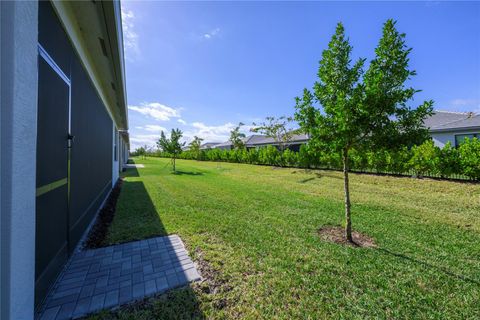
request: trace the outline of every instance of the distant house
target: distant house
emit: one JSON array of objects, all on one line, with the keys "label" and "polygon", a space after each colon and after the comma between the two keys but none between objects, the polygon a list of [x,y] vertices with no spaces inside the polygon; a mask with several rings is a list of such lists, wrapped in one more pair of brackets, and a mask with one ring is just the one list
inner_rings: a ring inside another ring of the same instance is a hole
[{"label": "distant house", "polygon": [[206,143],[205,143],[200,146],[200,150],[208,150],[213,148],[219,144],[221,143],[217,142],[208,142]]},{"label": "distant house", "polygon": [[[253,135],[248,137],[245,144],[247,149],[250,149],[264,147],[270,145],[279,147],[279,143],[274,140],[273,138],[262,135]],[[308,136],[304,134],[296,134],[292,136],[292,139],[286,145],[287,148],[293,151],[299,151],[301,145],[308,142]]]},{"label": "distant house", "polygon": [[[247,150],[263,147],[270,145],[277,146],[278,148],[279,144],[273,138],[262,135],[251,135],[242,139],[244,143]],[[308,139],[307,135],[301,134],[297,134],[292,137],[291,141],[287,143],[287,148],[293,151],[299,151],[301,145],[307,143]],[[224,150],[231,150],[233,146],[230,140],[225,142],[218,143],[211,147],[214,148]]]},{"label": "distant house", "polygon": [[475,137],[480,138],[480,114],[476,114],[472,112],[461,112],[439,111],[435,111],[435,113],[424,121],[425,126],[429,128],[430,134],[436,146],[443,147],[448,142],[449,142],[456,147],[466,138],[471,138]]},{"label": "distant house", "polygon": [[223,142],[215,145],[214,148],[217,149],[224,150],[228,150],[232,149],[233,145],[231,142],[232,141],[225,141],[227,142]]},{"label": "distant house", "polygon": [[[457,147],[466,138],[471,138],[476,137],[480,139],[480,114],[476,114],[471,112],[462,112],[436,111],[433,115],[425,119],[424,124],[429,130],[431,136],[436,146],[443,147],[447,142],[451,142],[452,146]],[[248,136],[242,139],[247,150],[264,147],[271,145],[279,147],[279,143],[272,138],[264,135],[257,134]],[[299,151],[302,144],[306,144],[310,138],[305,134],[295,134],[287,145],[287,148],[293,151]],[[229,150],[234,147],[230,141],[226,141],[221,143],[205,143],[201,148],[202,150],[213,149]]]}]

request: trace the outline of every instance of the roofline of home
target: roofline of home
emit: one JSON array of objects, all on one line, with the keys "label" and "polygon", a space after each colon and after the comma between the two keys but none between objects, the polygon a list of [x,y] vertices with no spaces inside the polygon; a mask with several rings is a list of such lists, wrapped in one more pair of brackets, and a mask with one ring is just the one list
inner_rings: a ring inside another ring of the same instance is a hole
[{"label": "roofline of home", "polygon": [[433,113],[443,113],[456,114],[467,115],[473,112],[467,111],[456,111],[440,110],[434,110]]},{"label": "roofline of home", "polygon": [[128,117],[124,61],[123,52],[123,43],[121,23],[121,11],[119,1],[107,0],[100,3],[102,11],[101,15],[104,19],[107,34],[104,40],[110,47],[112,56],[109,60],[113,69],[114,75],[115,87],[122,90],[116,90],[117,103],[108,99],[107,89],[110,81],[104,81],[103,73],[96,69],[94,61],[96,61],[90,52],[75,13],[74,2],[64,1],[51,1],[53,7],[84,67],[114,123],[119,130],[128,130]]},{"label": "roofline of home", "polygon": [[[295,140],[283,143],[286,145],[289,145],[305,143],[309,141],[309,139],[303,139],[301,140]],[[270,143],[252,143],[249,145],[246,146],[260,146],[273,145],[277,145],[282,144],[274,141]]]},{"label": "roofline of home", "polygon": [[449,128],[431,129],[429,129],[429,132],[433,133],[438,132],[448,132],[467,131],[473,131],[480,130],[480,126],[468,126],[470,127],[465,127]]}]

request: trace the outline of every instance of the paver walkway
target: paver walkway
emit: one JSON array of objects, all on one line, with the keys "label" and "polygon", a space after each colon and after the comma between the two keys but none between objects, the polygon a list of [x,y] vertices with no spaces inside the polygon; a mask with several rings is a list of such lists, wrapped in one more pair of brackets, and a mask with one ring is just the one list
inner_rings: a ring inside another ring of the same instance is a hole
[{"label": "paver walkway", "polygon": [[57,320],[76,318],[102,309],[111,308],[183,285],[191,281],[199,280],[200,276],[188,254],[182,241],[177,234],[165,237],[158,237],[95,249],[81,251],[75,254],[67,268],[55,286],[45,303],[44,311],[40,316],[40,320],[53,319]]},{"label": "paver walkway", "polygon": [[143,168],[145,167],[144,164],[127,164],[126,163],[125,168],[129,169],[130,168]]}]

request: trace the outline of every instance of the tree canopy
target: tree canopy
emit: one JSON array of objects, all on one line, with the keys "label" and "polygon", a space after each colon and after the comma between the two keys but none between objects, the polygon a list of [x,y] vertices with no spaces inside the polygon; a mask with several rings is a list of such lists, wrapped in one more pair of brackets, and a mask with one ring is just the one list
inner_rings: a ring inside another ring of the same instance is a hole
[{"label": "tree canopy", "polygon": [[172,155],[173,172],[176,172],[176,165],[175,161],[178,155],[182,152],[182,148],[185,144],[185,142],[180,142],[181,137],[182,139],[183,134],[181,130],[177,128],[171,130],[170,138],[167,138],[164,132],[162,130],[160,139],[156,142],[159,149]]},{"label": "tree canopy", "polygon": [[288,146],[292,139],[294,135],[298,132],[289,127],[289,124],[293,121],[292,117],[281,116],[277,118],[272,116],[268,116],[270,117],[266,117],[265,121],[259,124],[253,123],[253,128],[249,131],[262,134],[268,137],[272,138],[282,151]]},{"label": "tree canopy", "polygon": [[423,127],[423,119],[432,112],[433,101],[426,101],[415,108],[408,106],[417,91],[405,83],[417,73],[409,68],[409,55],[412,50],[405,45],[405,34],[396,31],[396,22],[390,19],[385,22],[382,36],[375,50],[375,57],[370,63],[368,70],[364,73],[365,59],[360,58],[353,64],[351,56],[353,49],[345,35],[345,31],[342,23],[338,23],[327,49],[323,51],[318,71],[318,81],[313,85],[313,91],[304,89],[302,98],[297,97],[295,118],[301,127],[309,136],[308,148],[312,152],[319,150],[327,150],[341,154],[344,168],[344,176],[346,223],[345,230],[347,240],[352,241],[351,230],[350,204],[348,174],[349,170],[349,152],[352,148],[361,149],[401,148],[403,146],[421,143],[428,137],[428,130]]},{"label": "tree canopy", "polygon": [[197,158],[197,160],[200,155],[200,150],[203,139],[196,136],[194,136],[194,138],[189,144],[189,151],[193,152],[196,156]]},{"label": "tree canopy", "polygon": [[230,136],[229,140],[232,144],[234,149],[241,149],[245,148],[245,144],[243,138],[245,138],[245,134],[239,131],[244,124],[241,122],[230,132]]}]

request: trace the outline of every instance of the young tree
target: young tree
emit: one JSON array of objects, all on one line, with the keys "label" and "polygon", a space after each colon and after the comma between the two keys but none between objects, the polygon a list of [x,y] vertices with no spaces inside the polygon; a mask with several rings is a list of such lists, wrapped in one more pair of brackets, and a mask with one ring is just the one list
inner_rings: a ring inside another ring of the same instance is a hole
[{"label": "young tree", "polygon": [[190,141],[189,147],[189,151],[193,152],[198,160],[200,157],[200,151],[201,144],[204,139],[194,136],[194,138],[191,143]]},{"label": "young tree", "polygon": [[397,31],[393,20],[388,20],[383,27],[383,34],[375,51],[376,57],[371,61],[368,71],[363,75],[364,59],[359,59],[352,66],[351,59],[352,47],[345,36],[343,24],[339,23],[327,49],[323,51],[318,72],[318,81],[314,84],[313,93],[304,88],[303,98],[296,98],[296,112],[295,117],[304,131],[309,134],[310,139],[308,147],[313,151],[319,150],[333,152],[341,155],[343,166],[345,210],[345,239],[353,243],[352,233],[351,210],[349,184],[349,152],[354,148],[360,150],[380,150],[387,147],[396,148],[422,142],[428,137],[428,132],[423,126],[423,119],[432,112],[433,101],[427,101],[413,110],[407,104],[418,90],[405,86],[405,82],[416,72],[409,70],[409,54],[411,50],[405,46],[405,34],[401,34]]},{"label": "young tree", "polygon": [[284,151],[291,141],[296,131],[292,130],[288,125],[293,121],[293,117],[289,117],[283,116],[277,118],[273,117],[266,117],[266,121],[259,124],[253,123],[253,127],[250,131],[263,134],[268,137],[272,138],[279,147],[281,151]]},{"label": "young tree", "polygon": [[165,135],[163,131],[161,132],[161,136],[157,143],[158,148],[165,152],[169,153],[172,156],[173,172],[176,173],[176,159],[178,155],[182,152],[182,148],[185,144],[185,142],[180,143],[179,139],[181,139],[183,134],[180,129],[172,129],[169,140]]},{"label": "young tree", "polygon": [[143,146],[136,148],[134,152],[136,156],[137,155],[140,156],[141,159],[145,159],[146,157],[147,150],[148,146],[146,145],[144,146]]},{"label": "young tree", "polygon": [[232,144],[234,149],[243,149],[245,146],[243,139],[244,137],[245,139],[245,134],[240,132],[241,127],[244,125],[241,121],[239,124],[239,125],[234,128],[230,133],[230,139],[229,139]]}]

